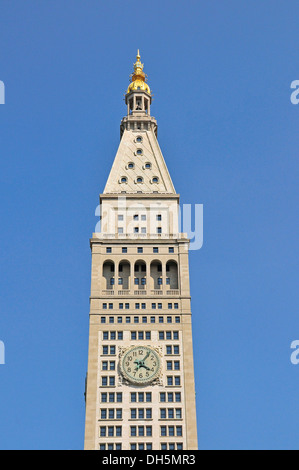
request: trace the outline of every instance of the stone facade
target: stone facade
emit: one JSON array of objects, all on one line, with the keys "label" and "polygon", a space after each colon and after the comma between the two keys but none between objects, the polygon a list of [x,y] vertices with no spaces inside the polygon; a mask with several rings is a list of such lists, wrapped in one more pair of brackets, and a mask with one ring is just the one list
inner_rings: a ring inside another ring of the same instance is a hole
[{"label": "stone facade", "polygon": [[[121,121],[121,141],[104,192],[100,197],[101,213],[101,232],[94,233],[90,241],[92,256],[88,371],[86,383],[86,416],[85,449],[121,450],[197,450],[197,436],[193,356],[188,254],[189,241],[185,233],[179,233],[179,196],[175,190],[157,140],[157,122],[150,114],[151,96],[148,85],[138,88],[137,83],[142,83],[141,64],[137,56],[135,67],[135,81],[126,96],[127,116]],[[160,375],[154,382],[141,385],[131,383],[124,379],[119,366],[123,352],[133,345],[149,346],[159,352],[162,366]]]}]

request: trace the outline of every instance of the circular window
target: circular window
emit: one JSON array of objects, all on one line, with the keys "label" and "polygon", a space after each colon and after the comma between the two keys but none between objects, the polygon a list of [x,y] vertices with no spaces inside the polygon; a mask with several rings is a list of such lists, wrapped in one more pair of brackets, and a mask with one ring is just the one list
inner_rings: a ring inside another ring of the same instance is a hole
[{"label": "circular window", "polygon": [[121,180],[122,185],[123,183],[127,183],[127,178],[126,177],[122,177]]},{"label": "circular window", "polygon": [[143,178],[142,177],[138,177],[136,180],[137,183],[139,184],[143,183]]},{"label": "circular window", "polygon": [[141,143],[143,139],[141,138],[143,137],[139,136],[136,138],[136,142],[139,143]]},{"label": "circular window", "polygon": [[135,164],[131,162],[129,163],[128,164],[128,169],[133,169],[135,165],[133,165]]},{"label": "circular window", "polygon": [[158,183],[159,182],[159,178],[157,177],[153,177],[152,179],[152,183]]},{"label": "circular window", "polygon": [[138,155],[142,155],[143,153],[142,149],[137,149],[136,154]]},{"label": "circular window", "polygon": [[151,163],[147,162],[146,164],[145,162],[145,169],[151,169]]}]

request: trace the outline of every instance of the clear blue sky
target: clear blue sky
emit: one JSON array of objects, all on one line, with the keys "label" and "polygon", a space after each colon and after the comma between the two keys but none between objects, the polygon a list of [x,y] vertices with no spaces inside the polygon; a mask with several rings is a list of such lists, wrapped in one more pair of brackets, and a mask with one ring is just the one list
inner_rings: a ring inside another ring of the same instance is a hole
[{"label": "clear blue sky", "polygon": [[0,1],[0,78],[6,85],[6,104],[0,106],[1,269],[0,336],[6,347],[6,364],[0,366],[0,449],[82,449],[84,433],[84,383],[87,365],[90,264],[89,239],[97,222],[94,213],[119,143],[119,123],[126,111],[123,99],[138,47],[154,94],[152,113],[158,120],[160,144],[174,183],[183,203],[204,204],[204,247],[190,255],[199,443],[201,449],[298,449],[298,400],[299,368],[290,363],[290,343],[299,338],[298,303],[298,187],[299,107],[290,103],[290,83],[299,78],[298,33],[299,1],[195,1],[107,2],[92,0]]}]

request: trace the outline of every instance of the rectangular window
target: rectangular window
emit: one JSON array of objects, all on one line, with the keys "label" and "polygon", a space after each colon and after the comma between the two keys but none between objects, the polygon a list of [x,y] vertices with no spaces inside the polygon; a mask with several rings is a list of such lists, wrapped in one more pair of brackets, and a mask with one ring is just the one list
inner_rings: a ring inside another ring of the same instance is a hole
[{"label": "rectangular window", "polygon": [[106,317],[101,317],[101,323],[104,324],[106,323]]},{"label": "rectangular window", "polygon": [[122,253],[125,254],[127,253],[127,247],[122,247]]},{"label": "rectangular window", "polygon": [[122,403],[122,393],[117,393],[116,395],[117,399],[117,403]]},{"label": "rectangular window", "polygon": [[169,253],[174,253],[174,247],[169,247]]},{"label": "rectangular window", "polygon": [[125,303],[125,309],[129,309],[129,303]]},{"label": "rectangular window", "polygon": [[154,247],[153,249],[153,253],[159,253],[159,248],[158,247]]},{"label": "rectangular window", "polygon": [[150,323],[155,323],[155,317],[152,316],[150,320],[152,322]]},{"label": "rectangular window", "polygon": [[136,403],[137,401],[137,394],[136,392],[132,392],[131,395],[131,401],[132,403]]},{"label": "rectangular window", "polygon": [[143,392],[139,392],[138,395],[138,399],[139,403],[145,402],[144,401],[144,394]]},{"label": "rectangular window", "polygon": [[108,378],[106,377],[102,377],[102,386],[107,386],[108,384]]},{"label": "rectangular window", "polygon": [[118,340],[122,341],[123,339],[123,333],[124,332],[120,331],[118,333]]},{"label": "rectangular window", "polygon": [[160,214],[156,215],[156,219],[157,221],[161,221],[162,220],[162,216],[163,215]]},{"label": "rectangular window", "polygon": [[164,340],[164,335],[165,337],[164,333],[165,332],[159,332],[159,340]]},{"label": "rectangular window", "polygon": [[124,231],[123,227],[118,227],[118,234],[123,234],[124,232]]},{"label": "rectangular window", "polygon": [[138,253],[143,253],[143,248],[142,247],[138,247],[137,250]]},{"label": "rectangular window", "polygon": [[118,221],[123,221],[124,220],[124,216],[122,215],[118,215]]},{"label": "rectangular window", "polygon": [[135,341],[137,338],[137,332],[131,332],[131,340]]},{"label": "rectangular window", "polygon": [[146,395],[146,401],[147,403],[151,403],[152,401],[152,394],[151,392],[147,392]]},{"label": "rectangular window", "polygon": [[146,221],[146,215],[141,215],[141,221]]},{"label": "rectangular window", "polygon": [[111,247],[107,247],[106,249],[106,253],[112,253],[112,248]]},{"label": "rectangular window", "polygon": [[144,303],[142,303],[141,306],[142,309],[146,309],[146,304]]},{"label": "rectangular window", "polygon": [[168,386],[172,386],[173,384],[173,377],[172,376],[168,376],[167,379],[167,384]]},{"label": "rectangular window", "polygon": [[162,227],[157,227],[157,234],[161,234],[162,232]]}]

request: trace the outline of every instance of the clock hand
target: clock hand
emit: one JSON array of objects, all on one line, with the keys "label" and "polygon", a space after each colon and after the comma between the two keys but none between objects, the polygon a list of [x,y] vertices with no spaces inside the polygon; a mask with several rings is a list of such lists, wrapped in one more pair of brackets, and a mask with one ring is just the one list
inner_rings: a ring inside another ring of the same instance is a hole
[{"label": "clock hand", "polygon": [[143,362],[150,356],[151,352],[150,350],[145,357],[143,361]]}]

